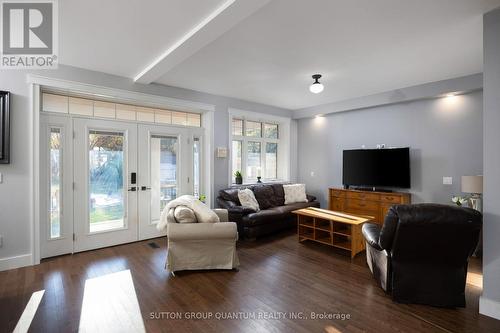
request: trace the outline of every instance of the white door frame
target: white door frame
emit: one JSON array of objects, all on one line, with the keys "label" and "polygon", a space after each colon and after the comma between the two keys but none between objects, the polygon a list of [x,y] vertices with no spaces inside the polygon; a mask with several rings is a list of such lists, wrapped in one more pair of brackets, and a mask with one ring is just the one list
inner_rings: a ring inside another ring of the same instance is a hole
[{"label": "white door frame", "polygon": [[[193,186],[193,142],[194,136],[203,140],[203,136],[204,128],[199,128],[187,127],[183,128],[179,127],[169,127],[153,124],[138,124],[138,182],[139,230],[139,240],[164,236],[167,232],[160,232],[156,230],[156,223],[152,222],[151,205],[151,136],[160,136],[171,137],[177,139],[177,161],[176,159],[177,196],[185,194],[191,194]],[[204,190],[204,184],[200,187]],[[143,186],[146,190],[142,190]]]},{"label": "white door frame", "polygon": [[[40,206],[39,217],[41,221],[40,228],[41,236],[40,240],[41,254],[44,257],[48,257],[71,253],[74,251],[73,244],[73,190],[72,186],[73,180],[73,129],[71,117],[47,114],[40,117],[41,124],[40,129],[40,162],[41,166],[40,181],[40,189],[46,194],[41,196],[40,201]],[[60,143],[60,192],[59,196],[60,212],[60,236],[55,238],[51,238],[49,230],[50,220],[49,215],[50,195],[49,197],[50,185],[50,143],[49,143],[51,132],[55,128],[59,129],[61,138]]]},{"label": "white door frame", "polygon": [[[86,95],[98,99],[103,96],[114,99],[118,102],[136,104],[147,106],[177,109],[183,111],[194,111],[203,112],[202,125],[205,129],[205,135],[204,152],[211,152],[214,144],[214,119],[215,105],[139,92],[54,78],[46,77],[39,75],[27,74],[27,82],[30,87],[31,105],[29,133],[31,143],[29,148],[32,161],[30,172],[31,185],[30,194],[31,199],[29,204],[31,227],[31,247],[30,260],[32,265],[39,264],[41,252],[40,245],[40,165],[39,161],[40,149],[39,145],[41,101],[41,87],[67,92],[72,92]],[[209,205],[213,206],[214,186],[214,176],[213,167],[214,163],[210,153],[205,153],[204,178],[205,188],[210,189],[207,197]]]}]

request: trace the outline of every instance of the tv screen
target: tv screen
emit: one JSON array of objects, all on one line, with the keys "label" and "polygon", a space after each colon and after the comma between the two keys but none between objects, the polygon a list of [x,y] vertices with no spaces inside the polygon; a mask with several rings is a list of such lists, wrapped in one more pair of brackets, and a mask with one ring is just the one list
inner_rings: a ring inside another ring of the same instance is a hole
[{"label": "tv screen", "polygon": [[390,187],[401,188],[410,188],[410,165],[409,148],[392,148],[390,149],[369,149],[347,150],[343,150],[343,185],[348,186]]},{"label": "tv screen", "polygon": [[10,161],[10,134],[9,132],[10,128],[10,120],[9,99],[10,93],[4,91],[0,91],[0,164],[8,164]]}]

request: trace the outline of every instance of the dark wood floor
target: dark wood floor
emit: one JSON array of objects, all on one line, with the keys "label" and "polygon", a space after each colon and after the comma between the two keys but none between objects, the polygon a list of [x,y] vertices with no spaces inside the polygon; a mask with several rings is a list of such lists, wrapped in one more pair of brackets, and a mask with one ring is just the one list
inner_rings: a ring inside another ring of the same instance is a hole
[{"label": "dark wood floor", "polygon": [[[348,257],[328,247],[309,243],[299,244],[294,234],[281,235],[251,243],[239,243],[240,271],[180,272],[173,277],[163,268],[166,255],[165,239],[152,240],[161,247],[154,249],[146,241],[49,259],[36,266],[0,272],[0,330],[11,333],[34,292],[46,290],[30,326],[32,332],[51,332],[100,331],[140,331],[140,327],[125,324],[135,316],[148,332],[324,332],[325,327],[330,326],[341,332],[500,332],[500,322],[478,314],[478,300],[482,288],[467,284],[467,309],[443,309],[424,306],[396,304],[375,284],[366,265],[364,254],[357,256],[352,262]],[[89,313],[110,300],[117,291],[128,295],[121,298],[119,306],[113,305],[90,323],[81,323]],[[95,299],[85,294],[91,290],[85,281],[98,281],[102,278],[104,282]],[[311,319],[311,313],[342,314],[349,315],[351,319]],[[212,319],[170,319],[165,316],[211,315]],[[217,319],[213,317],[228,313],[243,319]],[[476,260],[471,263],[471,272],[480,273],[480,263]],[[120,282],[113,282],[113,277],[126,277]],[[290,318],[292,313],[308,318]],[[286,313],[286,318],[279,318],[279,312]],[[126,276],[131,276],[131,282],[127,284]],[[275,318],[259,318],[259,316],[274,316]]]}]

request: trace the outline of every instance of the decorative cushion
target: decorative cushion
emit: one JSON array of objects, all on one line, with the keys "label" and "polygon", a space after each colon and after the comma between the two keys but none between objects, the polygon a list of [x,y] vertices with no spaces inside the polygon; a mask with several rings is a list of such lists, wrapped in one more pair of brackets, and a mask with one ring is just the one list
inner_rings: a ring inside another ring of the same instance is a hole
[{"label": "decorative cushion", "polygon": [[283,184],[272,184],[271,187],[273,188],[274,194],[273,199],[274,203],[273,206],[283,206],[285,201],[283,186]]},{"label": "decorative cushion", "polygon": [[259,205],[252,190],[248,189],[238,190],[238,194],[239,202],[240,200],[242,206],[249,207],[255,210],[255,211],[259,211],[260,209]]},{"label": "decorative cushion", "polygon": [[300,202],[308,202],[306,195],[305,184],[293,184],[289,185],[283,185],[285,200],[284,204],[286,205],[288,204]]},{"label": "decorative cushion", "polygon": [[237,204],[237,205],[241,205],[241,204],[238,197],[238,191],[240,191],[236,188],[227,188],[229,189],[224,189],[219,191],[219,196],[225,200],[227,201],[231,201]]},{"label": "decorative cushion", "polygon": [[261,186],[257,186],[253,187],[253,192],[256,199],[259,205],[259,208],[263,210],[270,208],[275,206],[274,196],[274,192],[271,186],[267,185],[259,185]]},{"label": "decorative cushion", "polygon": [[175,220],[179,223],[196,223],[197,219],[195,214],[192,209],[189,208],[184,206],[176,206],[174,210],[174,214]]}]

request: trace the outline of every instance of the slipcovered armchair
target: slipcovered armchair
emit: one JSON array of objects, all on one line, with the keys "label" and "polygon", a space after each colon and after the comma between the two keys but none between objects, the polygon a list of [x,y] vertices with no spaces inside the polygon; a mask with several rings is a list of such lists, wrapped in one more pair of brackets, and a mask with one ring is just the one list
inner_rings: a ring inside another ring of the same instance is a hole
[{"label": "slipcovered armchair", "polygon": [[214,212],[219,216],[220,222],[214,223],[177,223],[171,216],[167,216],[167,233],[168,243],[166,267],[172,272],[184,270],[221,269],[235,269],[239,266],[239,262],[236,250],[236,243],[238,236],[236,223],[232,222],[228,222],[228,212],[224,209],[215,209]]},{"label": "slipcovered armchair", "polygon": [[477,245],[482,224],[482,214],[476,210],[447,205],[429,204],[417,204],[415,205],[397,205],[390,208],[382,227],[371,223],[365,224],[362,230],[366,243],[366,253],[368,266],[383,290],[392,295],[393,300],[403,303],[417,303],[445,307],[465,307],[465,289],[468,261]]}]

